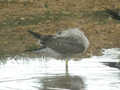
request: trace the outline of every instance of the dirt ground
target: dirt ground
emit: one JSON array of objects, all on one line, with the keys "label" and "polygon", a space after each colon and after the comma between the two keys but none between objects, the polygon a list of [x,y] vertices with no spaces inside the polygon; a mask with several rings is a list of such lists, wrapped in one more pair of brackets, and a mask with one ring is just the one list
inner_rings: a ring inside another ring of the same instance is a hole
[{"label": "dirt ground", "polygon": [[120,21],[119,21],[112,19],[110,15],[106,13],[105,9],[107,8],[116,10],[120,8],[120,4],[119,0],[69,0],[37,0],[34,2],[8,2],[10,3],[4,2],[0,2],[0,56],[3,55],[14,55],[22,53],[27,49],[33,49],[39,47],[39,45],[35,42],[38,41],[31,36],[27,31],[30,30],[43,34],[53,34],[57,31],[66,29],[71,28],[79,28],[84,31],[90,42],[90,46],[88,50],[84,55],[84,56],[97,55],[101,55],[102,48],[120,48]]}]

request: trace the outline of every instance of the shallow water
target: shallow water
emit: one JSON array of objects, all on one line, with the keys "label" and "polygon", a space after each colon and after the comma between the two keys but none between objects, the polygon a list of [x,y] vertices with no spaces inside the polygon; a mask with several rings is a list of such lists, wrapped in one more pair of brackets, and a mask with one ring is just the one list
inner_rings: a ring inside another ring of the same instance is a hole
[{"label": "shallow water", "polygon": [[66,69],[65,65],[65,61],[61,60],[58,60],[50,58],[45,59],[36,57],[32,58],[24,57],[23,59],[22,57],[18,58],[16,57],[12,58],[10,57],[5,60],[0,60],[0,90],[120,90],[120,70],[116,68],[114,68],[107,66],[103,63],[101,62],[118,62],[120,59],[120,49],[116,49],[108,49],[103,52],[105,54],[102,56],[93,56],[89,58],[83,58],[77,61],[71,60],[69,62],[68,69]]}]

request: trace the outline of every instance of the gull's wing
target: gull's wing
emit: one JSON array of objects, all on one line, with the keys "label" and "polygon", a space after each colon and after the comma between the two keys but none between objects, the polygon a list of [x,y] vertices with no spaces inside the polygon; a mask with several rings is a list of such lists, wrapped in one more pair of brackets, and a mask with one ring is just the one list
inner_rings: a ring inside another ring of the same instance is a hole
[{"label": "gull's wing", "polygon": [[51,39],[46,41],[45,44],[46,46],[54,50],[59,53],[64,54],[62,55],[67,54],[71,54],[69,55],[77,53],[82,53],[83,52],[85,48],[83,44],[82,45],[82,40],[81,43],[79,42],[75,39],[71,37],[59,37],[57,38],[51,38]]},{"label": "gull's wing", "polygon": [[61,54],[57,52],[50,48],[46,47],[47,48],[38,48],[29,50],[25,50],[25,52],[31,52],[37,54],[39,54],[39,56],[43,56],[48,57],[59,59],[65,59],[65,57]]}]

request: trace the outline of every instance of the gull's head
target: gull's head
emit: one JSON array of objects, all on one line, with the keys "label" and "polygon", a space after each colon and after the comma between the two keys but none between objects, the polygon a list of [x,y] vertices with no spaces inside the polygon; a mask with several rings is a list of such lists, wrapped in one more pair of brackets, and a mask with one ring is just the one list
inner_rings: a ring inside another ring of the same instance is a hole
[{"label": "gull's head", "polygon": [[73,29],[69,29],[64,31],[58,31],[56,34],[57,37],[68,37],[75,36],[73,37],[77,36],[81,36],[84,35],[84,32],[80,30],[77,28],[71,28]]},{"label": "gull's head", "polygon": [[60,31],[56,33],[56,37],[71,37],[77,40],[77,42],[78,42],[84,45],[85,49],[85,51],[86,51],[89,45],[89,42],[87,38],[84,33],[84,32],[77,28],[72,28],[64,31]]}]

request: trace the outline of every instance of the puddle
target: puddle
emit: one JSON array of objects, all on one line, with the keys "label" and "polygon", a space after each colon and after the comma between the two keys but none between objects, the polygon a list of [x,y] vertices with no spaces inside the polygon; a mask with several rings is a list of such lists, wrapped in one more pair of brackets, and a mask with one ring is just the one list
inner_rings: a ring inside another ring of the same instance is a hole
[{"label": "puddle", "polygon": [[66,69],[65,65],[65,61],[61,60],[57,60],[52,58],[45,59],[36,57],[32,58],[26,57],[22,58],[14,58],[8,57],[7,60],[1,60],[0,65],[0,90],[119,90],[120,88],[120,70],[116,68],[110,67],[104,64],[103,62],[118,62],[120,59],[120,49],[116,48],[117,49],[108,49],[103,52],[105,54],[102,56],[95,56],[88,58],[83,58],[77,61],[71,60],[69,62],[68,69]]}]

